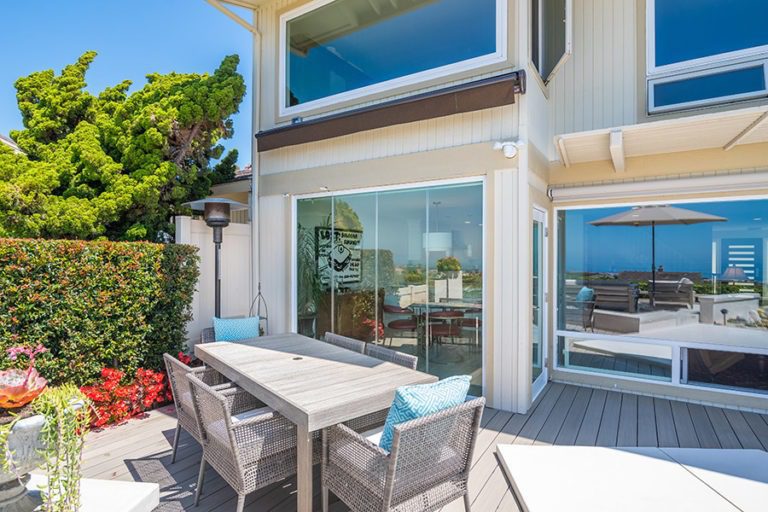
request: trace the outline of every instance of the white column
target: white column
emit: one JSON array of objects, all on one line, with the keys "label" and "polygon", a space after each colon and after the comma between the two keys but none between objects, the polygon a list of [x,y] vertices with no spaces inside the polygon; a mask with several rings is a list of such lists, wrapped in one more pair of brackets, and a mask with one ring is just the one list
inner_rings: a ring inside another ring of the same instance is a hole
[{"label": "white column", "polygon": [[511,169],[495,172],[494,253],[494,286],[493,373],[493,407],[515,412],[526,412],[530,404],[531,388],[531,351],[530,340],[531,318],[531,281],[530,277],[531,255],[531,220],[527,170]]}]

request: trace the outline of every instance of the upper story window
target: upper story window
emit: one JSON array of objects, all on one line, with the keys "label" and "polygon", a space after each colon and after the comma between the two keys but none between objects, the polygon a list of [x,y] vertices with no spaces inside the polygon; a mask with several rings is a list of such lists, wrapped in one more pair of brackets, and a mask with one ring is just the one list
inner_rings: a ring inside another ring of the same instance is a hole
[{"label": "upper story window", "polygon": [[504,61],[506,57],[506,0],[317,0],[281,16],[280,114],[285,116],[327,106],[398,87],[405,86]]},{"label": "upper story window", "polygon": [[572,0],[531,0],[531,59],[544,82],[548,83],[557,71],[564,63],[572,52]]},{"label": "upper story window", "polygon": [[648,0],[647,43],[649,113],[669,111],[766,96],[768,92],[768,4],[767,0]]}]

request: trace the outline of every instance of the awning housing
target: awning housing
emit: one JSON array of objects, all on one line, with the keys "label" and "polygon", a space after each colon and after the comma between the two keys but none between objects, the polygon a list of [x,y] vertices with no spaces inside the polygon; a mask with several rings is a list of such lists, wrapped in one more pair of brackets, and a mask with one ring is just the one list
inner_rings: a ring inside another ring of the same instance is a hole
[{"label": "awning housing", "polygon": [[523,94],[525,90],[525,72],[521,70],[403,98],[393,100],[337,114],[300,122],[256,133],[259,152],[267,151],[289,146],[322,140],[374,129],[507,105],[515,103],[515,94]]}]

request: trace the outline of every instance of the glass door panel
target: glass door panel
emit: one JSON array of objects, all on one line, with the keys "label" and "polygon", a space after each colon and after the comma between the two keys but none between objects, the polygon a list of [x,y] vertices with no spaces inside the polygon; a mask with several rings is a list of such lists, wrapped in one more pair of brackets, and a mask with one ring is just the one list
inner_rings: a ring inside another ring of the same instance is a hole
[{"label": "glass door panel", "polygon": [[298,332],[319,338],[327,331],[379,344],[419,356],[418,368],[441,378],[463,374],[472,375],[471,394],[482,395],[483,331],[483,184],[477,182],[468,184],[394,190],[297,200],[297,304]]},{"label": "glass door panel", "polygon": [[376,215],[376,193],[335,196],[333,206],[334,216],[333,245],[321,248],[320,258],[328,259],[328,265],[333,270],[333,289],[334,333],[368,342],[376,341],[379,331],[380,307],[383,301],[383,292],[377,294],[377,283],[379,259],[376,249],[377,228]]},{"label": "glass door panel", "polygon": [[545,364],[546,358],[546,323],[544,315],[546,306],[545,295],[545,282],[546,248],[545,244],[546,228],[546,218],[545,213],[539,210],[534,210],[532,230],[532,321],[531,332],[532,354],[532,371],[533,393],[534,397],[542,389],[547,380]]},{"label": "glass door panel", "polygon": [[427,275],[429,298],[425,316],[426,339],[429,350],[425,353],[430,373],[443,377],[460,374],[472,376],[470,394],[482,394],[482,241],[482,185],[477,183],[432,188],[428,190],[427,205],[427,230],[423,239],[425,254],[429,269]]},{"label": "glass door panel", "polygon": [[405,190],[382,191],[377,194],[378,216],[378,254],[379,262],[378,285],[384,292],[382,311],[383,335],[379,342],[396,350],[419,356],[420,371],[428,371],[421,320],[422,305],[427,302],[426,263],[422,240],[426,227],[426,189],[409,189]]},{"label": "glass door panel", "polygon": [[331,280],[331,270],[326,263],[317,258],[320,245],[327,244],[331,236],[332,225],[332,200],[329,196],[321,198],[304,199],[297,202],[297,223],[296,244],[297,282],[296,297],[297,331],[301,334],[312,337],[321,337],[327,330],[333,330],[331,310],[332,295]]}]

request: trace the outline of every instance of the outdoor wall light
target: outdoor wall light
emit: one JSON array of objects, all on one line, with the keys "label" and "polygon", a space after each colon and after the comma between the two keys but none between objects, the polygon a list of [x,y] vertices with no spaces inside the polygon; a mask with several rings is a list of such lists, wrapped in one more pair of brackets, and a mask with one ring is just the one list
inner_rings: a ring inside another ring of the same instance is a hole
[{"label": "outdoor wall light", "polygon": [[518,155],[518,146],[517,142],[513,141],[503,141],[501,142],[495,142],[493,148],[495,150],[503,152],[505,158],[511,159]]},{"label": "outdoor wall light", "polygon": [[213,241],[215,245],[215,317],[221,318],[220,304],[221,290],[221,262],[220,255],[223,238],[223,229],[229,225],[231,218],[231,212],[247,209],[248,205],[224,198],[207,198],[189,202],[182,204],[196,211],[202,211],[204,215],[204,219],[207,225],[213,229]]}]

